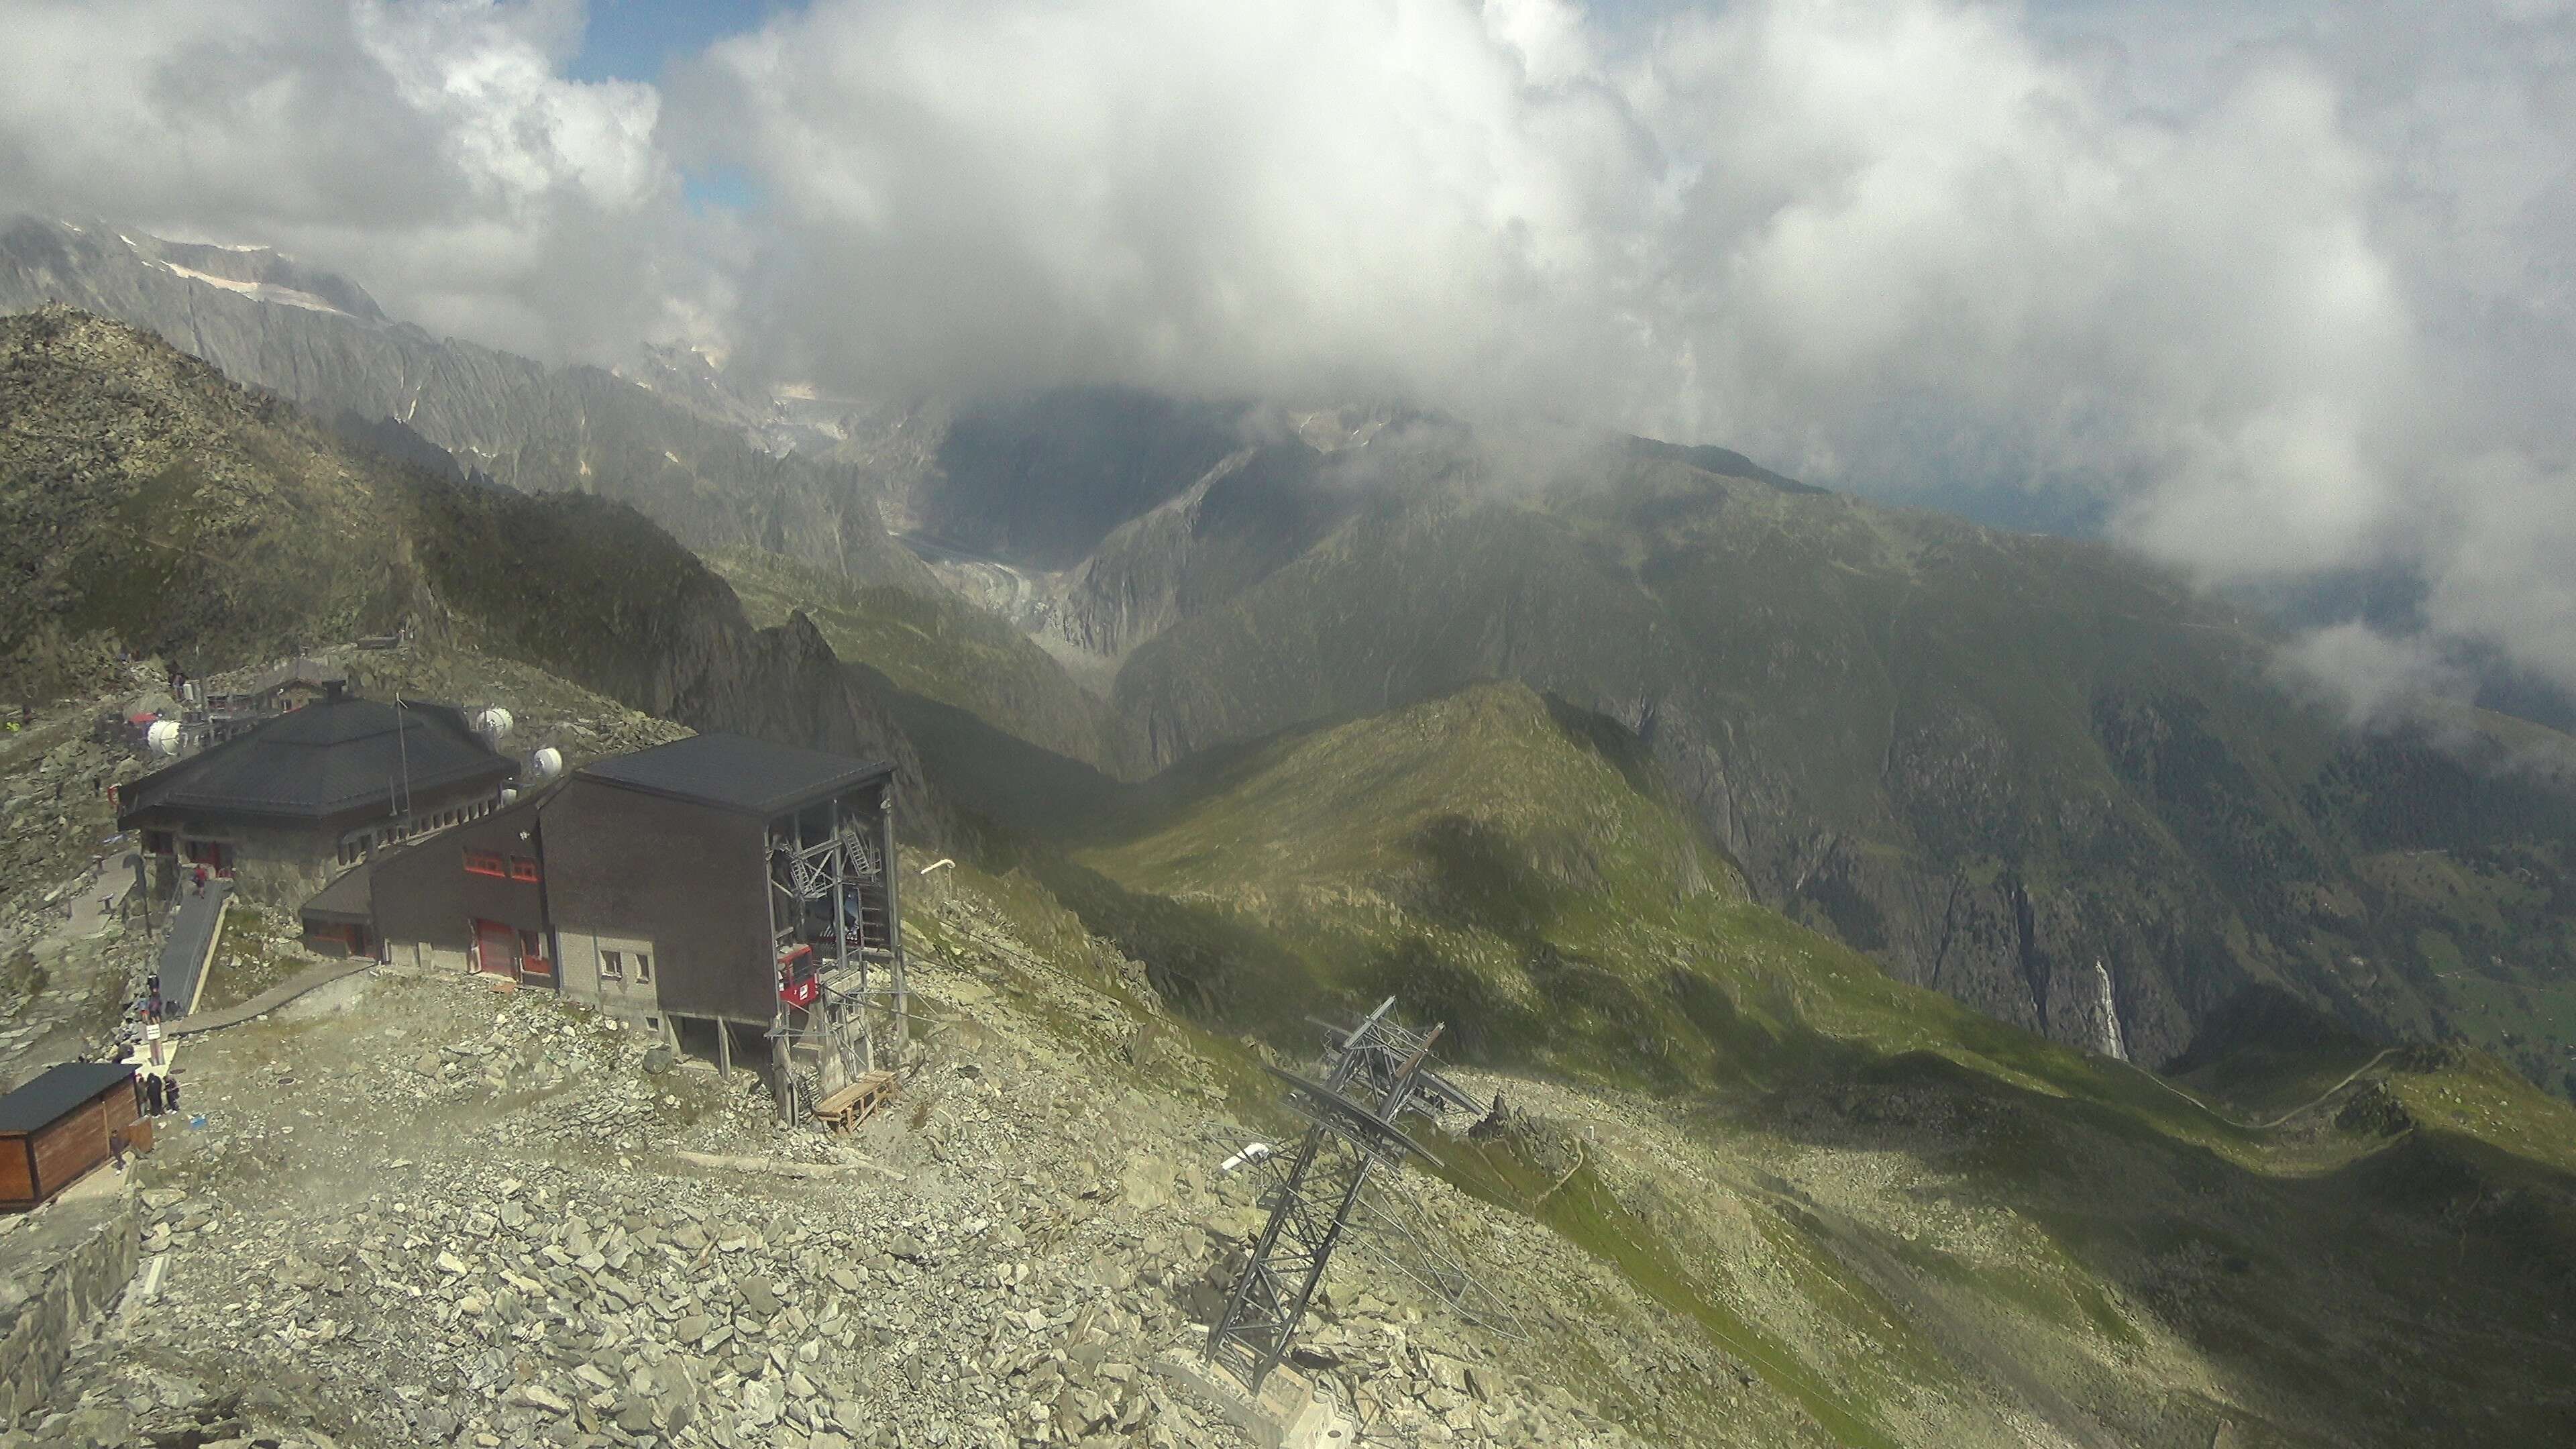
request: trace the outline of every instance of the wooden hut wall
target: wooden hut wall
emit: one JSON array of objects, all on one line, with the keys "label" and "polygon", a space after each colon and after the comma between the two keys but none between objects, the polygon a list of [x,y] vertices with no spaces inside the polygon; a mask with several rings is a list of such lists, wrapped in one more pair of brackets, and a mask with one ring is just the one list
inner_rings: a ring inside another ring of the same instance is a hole
[{"label": "wooden hut wall", "polygon": [[[545,860],[534,801],[450,828],[399,851],[379,856],[370,868],[372,900],[378,938],[396,947],[418,942],[448,951],[469,951],[474,941],[473,921],[486,920],[527,931],[546,932],[548,925],[543,881],[520,878],[532,874],[542,877]],[[468,868],[469,853],[499,863],[500,875]]]},{"label": "wooden hut wall", "polygon": [[768,936],[763,821],[748,815],[578,777],[548,797],[543,810],[551,909],[558,929],[653,941],[658,1005],[666,1013],[767,1023],[775,1013],[776,989]]}]

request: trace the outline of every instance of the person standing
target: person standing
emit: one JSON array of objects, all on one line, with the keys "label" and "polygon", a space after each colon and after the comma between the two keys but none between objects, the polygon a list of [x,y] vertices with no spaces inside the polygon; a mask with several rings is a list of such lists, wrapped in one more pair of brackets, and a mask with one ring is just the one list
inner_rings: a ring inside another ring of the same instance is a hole
[{"label": "person standing", "polygon": [[165,1077],[160,1074],[153,1074],[147,1078],[147,1103],[150,1115],[156,1119],[165,1113]]},{"label": "person standing", "polygon": [[164,1110],[175,1115],[180,1109],[179,1084],[175,1070],[162,1074]]}]

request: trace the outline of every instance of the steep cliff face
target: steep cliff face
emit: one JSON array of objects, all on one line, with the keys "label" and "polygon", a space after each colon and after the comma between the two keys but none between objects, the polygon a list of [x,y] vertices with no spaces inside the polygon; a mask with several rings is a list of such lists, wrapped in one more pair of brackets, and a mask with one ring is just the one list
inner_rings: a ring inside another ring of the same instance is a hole
[{"label": "steep cliff face", "polygon": [[1044,625],[1084,651],[1115,658],[1178,622],[1235,595],[1300,557],[1354,511],[1361,499],[1349,480],[1337,477],[1322,454],[1299,440],[1236,449],[1180,494],[1114,529],[1068,579]]},{"label": "steep cliff face", "polygon": [[[1243,407],[1190,403],[1120,388],[1065,389],[883,419],[867,433],[907,434],[919,440],[907,467],[899,466],[886,475],[891,508],[905,527],[980,554],[1047,570],[1073,565],[1089,555],[1113,529],[1185,490],[1243,444]],[[847,452],[864,452],[887,464],[903,464],[906,450],[855,436]]]},{"label": "steep cliff face", "polygon": [[592,492],[632,504],[694,548],[757,545],[870,580],[930,587],[930,576],[883,529],[874,475],[860,466],[764,451],[739,419],[705,413],[600,368],[555,368],[388,320],[355,285],[266,252],[186,247],[131,232],[22,217],[0,224],[0,311],[26,311],[57,301],[153,332],[242,383],[277,393],[324,417],[394,418],[473,468],[523,492]]}]

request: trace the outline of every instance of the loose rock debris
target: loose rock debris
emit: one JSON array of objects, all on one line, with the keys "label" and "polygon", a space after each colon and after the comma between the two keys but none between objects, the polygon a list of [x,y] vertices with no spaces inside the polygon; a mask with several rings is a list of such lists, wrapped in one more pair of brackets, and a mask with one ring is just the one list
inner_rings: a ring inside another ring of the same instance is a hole
[{"label": "loose rock debris", "polygon": [[[725,1078],[540,992],[495,997],[467,977],[378,971],[325,1007],[285,1009],[191,1047],[199,1128],[172,1121],[142,1169],[145,1252],[163,1262],[156,1294],[135,1296],[75,1358],[49,1411],[0,1445],[637,1445],[800,1446],[1232,1445],[1245,1442],[1221,1414],[1148,1370],[1159,1354],[1194,1347],[1256,1211],[1247,1186],[1212,1170],[1252,1129],[1210,1113],[1205,1063],[1157,1062],[1179,1093],[1140,1091],[1112,1065],[1139,1033],[1127,1010],[1027,951],[994,914],[961,897],[940,907],[980,959],[921,961],[926,1010],[956,1028],[923,1054],[901,1104],[847,1138],[776,1122],[766,1091],[748,1071]],[[1606,1446],[1638,1442],[1422,1304],[1337,1269],[1305,1341],[1310,1363],[1357,1406],[1373,1442]],[[1547,1234],[1506,1222],[1482,1245],[1546,1271]],[[1573,1291],[1611,1292],[1578,1256],[1553,1264]]]}]

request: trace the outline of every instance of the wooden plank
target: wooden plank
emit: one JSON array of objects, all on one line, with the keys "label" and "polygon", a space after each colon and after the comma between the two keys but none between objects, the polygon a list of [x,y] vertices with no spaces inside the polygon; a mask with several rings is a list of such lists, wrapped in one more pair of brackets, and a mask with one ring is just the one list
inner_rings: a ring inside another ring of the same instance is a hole
[{"label": "wooden plank", "polygon": [[124,1128],[137,1121],[141,1116],[134,1080],[130,1077],[106,1090],[99,1099],[103,1116],[103,1130],[110,1131]]},{"label": "wooden plank", "polygon": [[25,1206],[34,1204],[35,1182],[31,1143],[24,1134],[0,1135],[0,1206]]},{"label": "wooden plank", "polygon": [[37,1196],[47,1199],[108,1158],[108,1137],[99,1103],[93,1099],[36,1133],[33,1145],[35,1188]]},{"label": "wooden plank", "polygon": [[908,1180],[903,1173],[863,1159],[824,1164],[797,1163],[782,1160],[681,1151],[675,1154],[684,1161],[700,1166],[771,1174],[796,1178],[825,1179],[840,1176],[854,1170],[870,1171],[900,1182]]},{"label": "wooden plank", "polygon": [[880,1070],[861,1074],[858,1078],[816,1104],[814,1115],[839,1131],[848,1131],[863,1123],[893,1094],[895,1079],[891,1072]]}]

